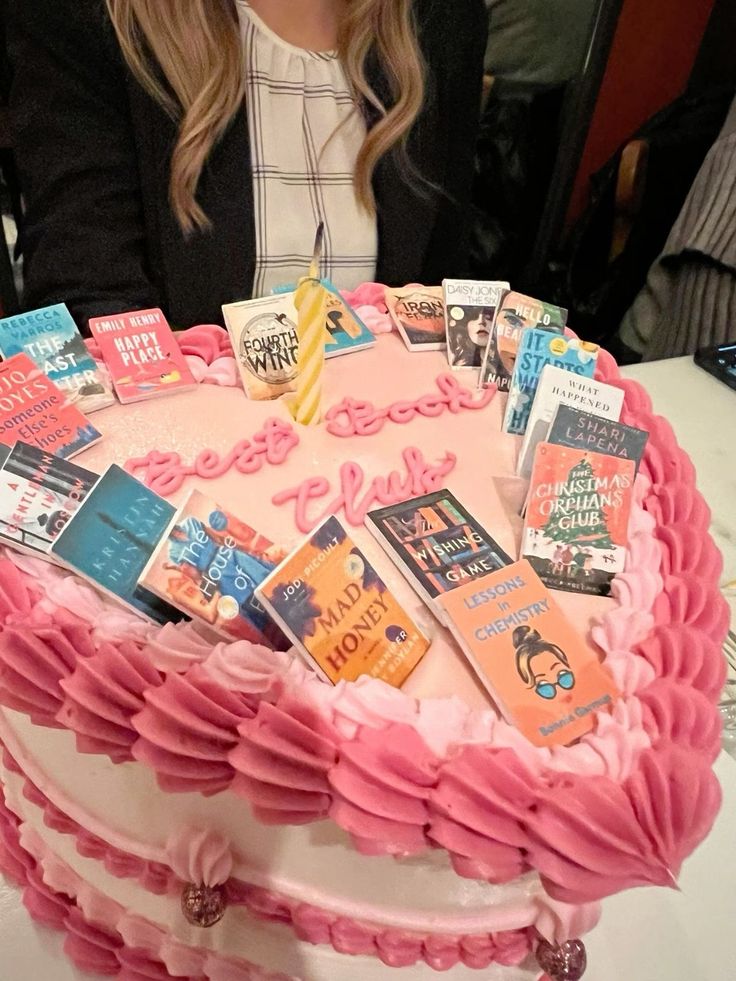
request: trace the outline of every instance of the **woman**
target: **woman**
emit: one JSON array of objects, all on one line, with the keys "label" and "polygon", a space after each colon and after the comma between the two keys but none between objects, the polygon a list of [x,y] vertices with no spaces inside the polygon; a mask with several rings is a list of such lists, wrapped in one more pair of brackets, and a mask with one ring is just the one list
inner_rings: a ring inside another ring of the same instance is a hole
[{"label": "woman", "polygon": [[433,282],[465,273],[467,219],[486,30],[483,0],[98,0],[8,0],[9,46],[15,72],[12,100],[16,149],[27,206],[24,240],[27,308],[65,300],[83,326],[89,317],[160,305],[176,326],[221,319],[220,305],[291,281],[305,267],[319,219],[327,221],[326,273],[346,288],[371,277],[397,286],[413,280]]}]

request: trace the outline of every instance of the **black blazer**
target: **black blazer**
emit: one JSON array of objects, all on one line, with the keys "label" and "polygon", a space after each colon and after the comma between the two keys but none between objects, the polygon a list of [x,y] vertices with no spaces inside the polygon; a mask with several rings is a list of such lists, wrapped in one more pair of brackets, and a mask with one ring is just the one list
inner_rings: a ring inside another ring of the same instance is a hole
[{"label": "black blazer", "polygon": [[[128,73],[102,0],[7,0],[9,51],[15,74],[11,99],[15,146],[27,211],[22,243],[25,257],[25,309],[65,300],[82,327],[90,316],[160,305],[176,327],[221,320],[221,304],[249,297],[254,273],[254,210],[245,112],[236,118],[209,158],[197,196],[210,220],[210,229],[183,236],[168,203],[169,164],[177,127]],[[415,0],[416,18],[427,69],[427,100],[409,141],[411,161],[429,184],[405,177],[393,154],[381,161],[375,176],[379,237],[377,280],[397,286],[416,280],[430,283],[465,273],[469,205],[487,23],[484,0]],[[374,67],[370,82],[388,102],[386,81]]]}]

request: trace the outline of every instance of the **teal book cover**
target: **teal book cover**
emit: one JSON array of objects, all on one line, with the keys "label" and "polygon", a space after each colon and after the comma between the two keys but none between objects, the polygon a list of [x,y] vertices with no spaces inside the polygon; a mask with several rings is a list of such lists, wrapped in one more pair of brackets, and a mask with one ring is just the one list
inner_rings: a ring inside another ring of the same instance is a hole
[{"label": "teal book cover", "polygon": [[73,404],[86,414],[113,404],[115,400],[110,383],[88,350],[70,313],[64,302],[0,320],[0,354],[5,359],[23,352],[50,378],[65,395],[68,403]]},{"label": "teal book cover", "polygon": [[561,336],[539,328],[530,328],[523,331],[513,372],[504,420],[504,430],[515,435],[525,435],[542,371],[549,364],[582,377],[593,378],[600,346],[571,337]]},{"label": "teal book cover", "polygon": [[[335,357],[370,347],[375,345],[375,337],[356,312],[341,295],[337,287],[329,279],[321,279],[322,284],[328,292],[326,307],[326,329],[329,338],[325,345],[325,358]],[[294,292],[297,287],[293,284],[275,288],[273,292],[277,295]]]},{"label": "teal book cover", "polygon": [[95,586],[138,613],[158,623],[182,620],[182,614],[173,607],[138,585],[138,580],[155,549],[166,532],[176,512],[175,508],[117,465],[112,465],[102,476],[52,544],[52,554]]}]

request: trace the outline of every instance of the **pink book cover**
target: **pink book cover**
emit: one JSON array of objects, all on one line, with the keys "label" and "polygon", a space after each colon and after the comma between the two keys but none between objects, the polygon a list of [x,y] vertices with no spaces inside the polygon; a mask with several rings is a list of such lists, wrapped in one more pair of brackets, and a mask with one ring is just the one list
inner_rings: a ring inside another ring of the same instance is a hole
[{"label": "pink book cover", "polygon": [[64,459],[70,459],[100,439],[101,434],[83,413],[74,405],[67,401],[67,397],[37,366],[26,353],[19,353],[0,363],[0,442],[11,445],[17,441],[33,444],[48,453]]},{"label": "pink book cover", "polygon": [[196,383],[165,316],[159,308],[124,313],[91,319],[89,324],[92,335],[98,342],[102,356],[109,370],[117,396],[122,403],[129,403],[169,394],[194,387]]}]

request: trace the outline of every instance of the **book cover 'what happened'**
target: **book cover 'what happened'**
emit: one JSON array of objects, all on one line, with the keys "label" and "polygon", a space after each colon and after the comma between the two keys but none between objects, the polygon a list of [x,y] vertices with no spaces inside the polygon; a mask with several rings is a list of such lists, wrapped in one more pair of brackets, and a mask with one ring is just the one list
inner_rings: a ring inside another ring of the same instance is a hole
[{"label": "book cover 'what happened'", "polygon": [[397,687],[403,683],[428,649],[428,641],[390,592],[366,557],[349,537],[339,520],[333,516],[325,520],[276,570],[257,590],[257,595],[268,611],[324,680],[334,683],[342,680],[351,681],[362,675],[379,678]]}]

